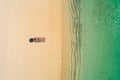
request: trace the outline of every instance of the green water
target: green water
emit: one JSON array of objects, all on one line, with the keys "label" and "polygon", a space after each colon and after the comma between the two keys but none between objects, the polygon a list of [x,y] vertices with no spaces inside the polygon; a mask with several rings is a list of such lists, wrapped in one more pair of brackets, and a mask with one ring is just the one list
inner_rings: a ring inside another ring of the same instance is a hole
[{"label": "green water", "polygon": [[120,80],[120,0],[81,0],[82,18],[82,40],[81,45],[82,43],[81,52],[81,59],[82,57],[81,64],[81,71],[79,80]]},{"label": "green water", "polygon": [[69,38],[64,37],[66,40],[63,45],[67,45],[67,47],[63,47],[68,49],[63,54],[68,57],[64,57],[69,60],[66,61],[66,68],[64,69],[64,73],[66,73],[65,77],[61,80],[120,80],[120,0],[66,0],[64,7],[66,14],[64,17],[64,23],[68,25],[64,26],[64,30],[66,28],[65,32],[63,33]]}]

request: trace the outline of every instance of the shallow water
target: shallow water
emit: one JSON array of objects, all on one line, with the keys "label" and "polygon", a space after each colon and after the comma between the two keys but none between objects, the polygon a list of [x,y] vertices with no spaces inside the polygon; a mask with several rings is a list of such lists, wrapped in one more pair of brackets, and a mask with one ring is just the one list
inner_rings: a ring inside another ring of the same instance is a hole
[{"label": "shallow water", "polygon": [[67,58],[69,59],[67,67],[67,74],[65,79],[63,80],[120,80],[120,55],[120,9],[120,0],[68,0],[65,2],[66,10],[66,15],[67,15],[65,19],[67,26],[66,33],[64,34],[68,35],[67,46],[67,50],[66,54],[69,56]]}]

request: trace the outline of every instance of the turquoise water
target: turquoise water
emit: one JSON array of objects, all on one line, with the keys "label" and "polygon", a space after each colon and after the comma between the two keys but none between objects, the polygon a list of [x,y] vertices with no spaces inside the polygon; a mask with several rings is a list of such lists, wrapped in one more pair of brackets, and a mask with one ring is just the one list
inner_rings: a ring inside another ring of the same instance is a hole
[{"label": "turquoise water", "polygon": [[78,80],[120,80],[120,0],[82,0],[81,6],[82,12],[82,43],[81,41],[82,47],[82,58],[81,67],[82,65],[81,72],[81,78]]},{"label": "turquoise water", "polygon": [[65,26],[67,30],[65,34],[69,37],[66,44],[68,47],[66,48],[68,48],[65,54],[67,54],[68,58],[67,64],[67,71],[64,79],[62,80],[120,80],[120,0],[66,0],[65,5],[65,10],[67,13],[67,15],[63,18],[65,18],[65,22],[63,22],[67,24],[67,26]]}]

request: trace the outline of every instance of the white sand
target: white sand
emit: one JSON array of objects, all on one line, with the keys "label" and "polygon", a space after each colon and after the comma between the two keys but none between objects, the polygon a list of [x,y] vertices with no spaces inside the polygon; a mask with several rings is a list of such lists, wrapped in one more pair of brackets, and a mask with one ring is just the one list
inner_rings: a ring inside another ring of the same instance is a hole
[{"label": "white sand", "polygon": [[[0,43],[0,80],[60,80],[61,72],[61,28],[62,24],[61,5],[61,0],[0,0],[0,7],[1,5],[0,9],[0,31],[1,40]],[[28,41],[30,37],[46,37],[46,42],[44,43],[29,43],[29,41]]]}]

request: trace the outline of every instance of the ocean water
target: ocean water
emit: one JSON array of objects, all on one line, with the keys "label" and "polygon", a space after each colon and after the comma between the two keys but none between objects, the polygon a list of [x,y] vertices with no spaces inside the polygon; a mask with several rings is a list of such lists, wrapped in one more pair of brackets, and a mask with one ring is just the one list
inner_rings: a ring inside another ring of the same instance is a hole
[{"label": "ocean water", "polygon": [[66,43],[62,44],[67,46],[63,48],[67,48],[63,51],[63,55],[66,54],[64,58],[68,58],[63,62],[66,62],[64,71],[66,74],[63,80],[120,80],[120,0],[66,0],[64,3],[64,8],[65,13],[64,20],[64,26],[65,30],[63,34],[66,38]]}]

